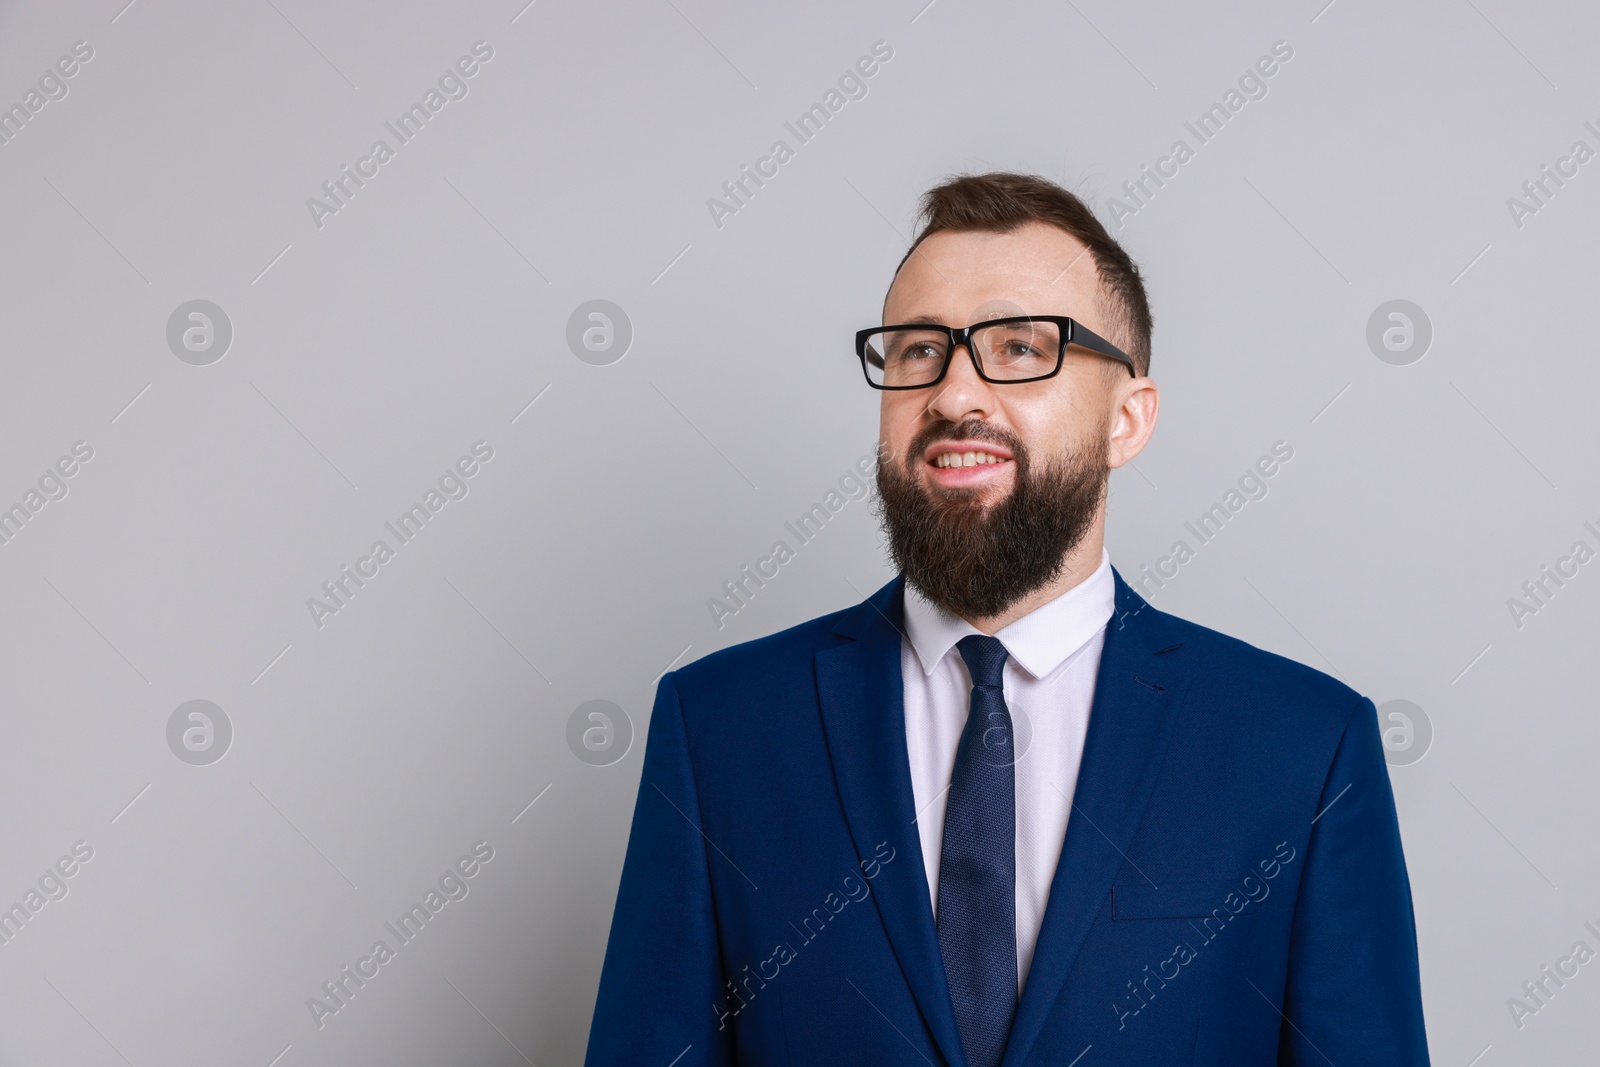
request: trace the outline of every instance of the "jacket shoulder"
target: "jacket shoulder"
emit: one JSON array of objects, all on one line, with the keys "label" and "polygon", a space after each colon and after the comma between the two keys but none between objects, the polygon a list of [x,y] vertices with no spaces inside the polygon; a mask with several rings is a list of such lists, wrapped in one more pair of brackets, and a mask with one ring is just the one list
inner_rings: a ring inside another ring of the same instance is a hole
[{"label": "jacket shoulder", "polygon": [[675,670],[673,674],[679,685],[703,686],[724,679],[774,673],[799,665],[809,671],[812,656],[818,651],[835,646],[845,639],[835,636],[835,631],[845,618],[862,606],[858,603],[803,622],[774,633],[735,644],[707,654]]},{"label": "jacket shoulder", "polygon": [[1181,643],[1196,671],[1195,684],[1208,694],[1236,705],[1297,709],[1302,714],[1337,717],[1342,723],[1365,697],[1343,680],[1294,659],[1263,649],[1239,638],[1145,605],[1144,610],[1159,618],[1161,635],[1166,645]]}]

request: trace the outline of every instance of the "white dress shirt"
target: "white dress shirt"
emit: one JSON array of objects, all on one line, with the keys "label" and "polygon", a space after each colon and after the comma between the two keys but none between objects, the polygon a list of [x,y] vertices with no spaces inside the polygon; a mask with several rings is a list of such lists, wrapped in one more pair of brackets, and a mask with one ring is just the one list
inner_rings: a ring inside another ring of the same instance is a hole
[{"label": "white dress shirt", "polygon": [[[1016,934],[1019,990],[1024,986],[1064,839],[1086,733],[1105,630],[1114,609],[1114,580],[1106,550],[1097,569],[1075,587],[995,633],[1008,652],[1002,679],[1004,697],[1013,721],[1018,757],[1015,767]],[[908,584],[905,589],[906,638],[902,643],[905,727],[920,841],[935,914],[946,800],[960,737],[968,715],[972,683],[956,642],[980,630],[930,602]]]}]

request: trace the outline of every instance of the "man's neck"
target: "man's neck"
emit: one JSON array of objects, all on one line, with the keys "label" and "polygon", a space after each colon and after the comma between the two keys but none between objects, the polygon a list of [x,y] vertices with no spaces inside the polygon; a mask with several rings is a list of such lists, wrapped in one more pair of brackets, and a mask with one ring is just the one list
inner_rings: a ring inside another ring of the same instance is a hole
[{"label": "man's neck", "polygon": [[1035,590],[1015,603],[1003,613],[989,617],[964,619],[982,633],[992,636],[1008,625],[1029,614],[1067,592],[1089,577],[1099,566],[1103,552],[1104,529],[1102,516],[1080,542],[1065,554],[1060,572],[1054,580]]}]

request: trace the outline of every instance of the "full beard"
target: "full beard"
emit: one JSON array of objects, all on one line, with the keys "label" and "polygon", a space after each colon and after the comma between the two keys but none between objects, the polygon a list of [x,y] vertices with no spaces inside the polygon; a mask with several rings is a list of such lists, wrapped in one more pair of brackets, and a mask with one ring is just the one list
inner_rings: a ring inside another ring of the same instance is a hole
[{"label": "full beard", "polygon": [[[1060,576],[1067,553],[1090,531],[1105,496],[1108,478],[1106,434],[1096,431],[1089,446],[1058,462],[1035,465],[1019,440],[1008,432],[983,423],[969,422],[959,426],[928,427],[912,444],[902,466],[890,456],[880,458],[877,471],[880,520],[887,536],[892,559],[908,581],[930,601],[966,620],[993,618]],[[913,472],[930,443],[943,439],[989,440],[1011,449],[1015,467],[1013,487],[1004,498],[986,509],[979,501],[979,489],[924,489]]]}]

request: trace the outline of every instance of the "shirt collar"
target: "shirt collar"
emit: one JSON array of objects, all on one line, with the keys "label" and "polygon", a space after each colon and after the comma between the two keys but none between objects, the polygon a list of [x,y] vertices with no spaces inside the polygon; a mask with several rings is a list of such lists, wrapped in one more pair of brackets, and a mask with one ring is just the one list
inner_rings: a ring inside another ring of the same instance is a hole
[{"label": "shirt collar", "polygon": [[[1008,656],[1037,680],[1051,673],[1104,627],[1114,612],[1115,585],[1107,550],[1103,549],[1098,568],[1071,589],[1003,628],[995,635],[1006,648]],[[917,654],[925,674],[929,676],[962,637],[980,633],[973,625],[934,604],[907,582],[904,589],[906,635]]]}]

